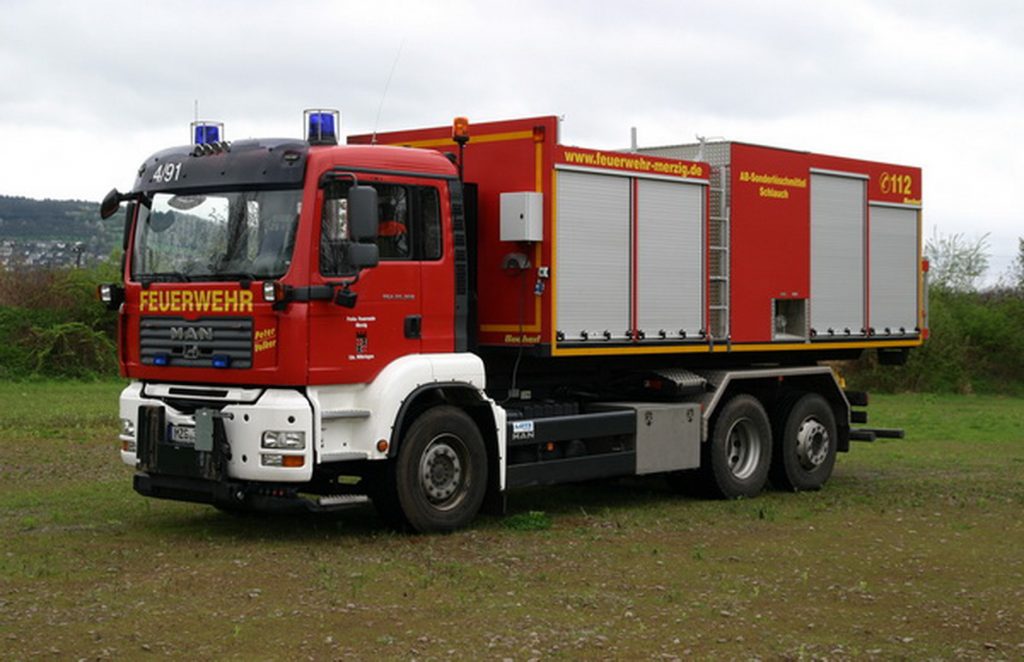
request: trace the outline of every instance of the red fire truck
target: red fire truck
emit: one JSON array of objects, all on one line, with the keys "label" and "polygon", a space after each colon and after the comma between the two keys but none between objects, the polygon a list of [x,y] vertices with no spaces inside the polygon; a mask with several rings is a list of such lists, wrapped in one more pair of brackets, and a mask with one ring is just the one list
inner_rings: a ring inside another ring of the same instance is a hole
[{"label": "red fire truck", "polygon": [[390,523],[423,532],[462,528],[482,509],[501,512],[511,488],[611,477],[664,474],[672,485],[726,498],[755,497],[769,481],[781,489],[815,490],[829,480],[837,453],[874,432],[862,428],[866,395],[845,391],[824,361],[848,359],[873,350],[884,363],[898,363],[927,337],[925,273],[921,255],[921,171],[916,168],[731,142],[710,142],[616,152],[562,146],[556,116],[467,124],[350,137],[337,145],[338,114],[308,110],[306,139],[221,141],[222,125],[194,123],[195,144],[160,151],[142,162],[130,193],[110,192],[101,207],[108,218],[126,201],[124,282],[100,287],[102,300],[120,311],[119,361],[131,383],[120,396],[122,460],[135,468],[134,489],[143,495],[211,504],[226,510],[328,510],[370,500]]}]

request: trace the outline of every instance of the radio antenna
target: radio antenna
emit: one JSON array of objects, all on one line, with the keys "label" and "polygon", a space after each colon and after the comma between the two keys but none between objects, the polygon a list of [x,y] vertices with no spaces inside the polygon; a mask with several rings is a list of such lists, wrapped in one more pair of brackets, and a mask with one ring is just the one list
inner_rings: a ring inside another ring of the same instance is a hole
[{"label": "radio antenna", "polygon": [[377,140],[377,130],[384,103],[391,81],[399,60],[406,39],[403,37],[398,49],[389,74],[387,78],[381,100],[378,108],[371,139],[371,144],[376,144]]}]

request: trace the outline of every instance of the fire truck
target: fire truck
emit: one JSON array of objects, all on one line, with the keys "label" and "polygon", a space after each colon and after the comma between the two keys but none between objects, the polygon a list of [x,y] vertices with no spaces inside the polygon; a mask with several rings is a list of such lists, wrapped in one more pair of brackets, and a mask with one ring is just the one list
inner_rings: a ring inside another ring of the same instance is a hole
[{"label": "fire truck", "polygon": [[193,122],[193,143],[156,152],[140,165],[131,192],[110,191],[100,207],[105,219],[125,205],[123,282],[100,286],[100,299],[119,312],[119,363],[130,383],[120,396],[121,458],[134,469],[134,490],[149,497],[204,503],[229,511],[327,511],[370,501],[389,523],[422,533],[464,528],[480,511],[503,513],[509,489],[626,476],[663,475],[674,488],[725,498],[755,497],[769,484],[783,490],[819,490],[851,441],[893,432],[854,427],[866,421],[866,393],[847,391],[828,363],[875,351],[880,362],[898,364],[927,338],[926,265],[921,256],[921,169],[729,141],[605,151],[562,145],[555,116],[445,126],[352,136],[340,145],[338,112],[305,111],[305,139],[223,140],[223,124]]}]

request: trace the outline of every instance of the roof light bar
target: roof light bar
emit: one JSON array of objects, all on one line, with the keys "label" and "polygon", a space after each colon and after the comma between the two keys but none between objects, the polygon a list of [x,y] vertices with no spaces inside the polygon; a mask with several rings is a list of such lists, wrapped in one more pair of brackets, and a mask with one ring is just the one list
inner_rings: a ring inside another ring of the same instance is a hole
[{"label": "roof light bar", "polygon": [[224,126],[223,122],[217,122],[202,120],[198,120],[190,123],[190,131],[194,145],[202,145],[220,142],[223,138]]},{"label": "roof light bar", "polygon": [[340,126],[340,111],[330,109],[309,109],[304,111],[305,140],[312,145],[338,145],[338,130]]}]

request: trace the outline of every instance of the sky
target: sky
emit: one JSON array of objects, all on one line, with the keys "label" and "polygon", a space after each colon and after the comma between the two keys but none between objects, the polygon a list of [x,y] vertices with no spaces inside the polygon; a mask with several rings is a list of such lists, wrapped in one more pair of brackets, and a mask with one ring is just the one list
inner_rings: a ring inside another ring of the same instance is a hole
[{"label": "sky", "polygon": [[187,142],[197,103],[201,118],[223,121],[227,138],[302,137],[302,110],[315,107],[340,109],[344,134],[446,124],[457,114],[479,121],[541,115],[562,116],[561,142],[601,150],[627,147],[634,126],[641,146],[685,143],[700,135],[922,167],[925,234],[988,236],[991,281],[1008,266],[1023,234],[1024,122],[1024,3],[1019,0],[884,0],[588,1],[289,1],[251,0],[135,2],[0,1],[0,194],[41,198],[98,200],[111,188],[130,189],[137,166],[153,151]]}]

